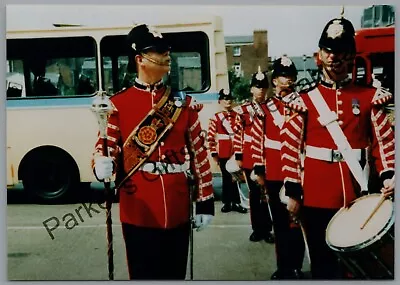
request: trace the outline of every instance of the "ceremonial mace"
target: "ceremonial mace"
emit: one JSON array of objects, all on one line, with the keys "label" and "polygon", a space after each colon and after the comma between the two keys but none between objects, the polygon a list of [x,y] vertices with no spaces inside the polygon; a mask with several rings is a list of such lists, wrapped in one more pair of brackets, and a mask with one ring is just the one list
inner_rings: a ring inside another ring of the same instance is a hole
[{"label": "ceremonial mace", "polygon": [[[96,116],[98,122],[99,128],[99,136],[102,140],[103,144],[103,155],[108,157],[107,134],[107,127],[109,115],[111,114],[113,109],[110,101],[105,91],[99,90],[92,103],[91,110]],[[107,252],[108,256],[108,268],[109,280],[114,280],[114,273],[113,250],[113,238],[112,229],[111,208],[113,200],[113,193],[110,187],[110,181],[108,178],[104,180],[105,191],[106,215],[106,230],[108,250]]]}]

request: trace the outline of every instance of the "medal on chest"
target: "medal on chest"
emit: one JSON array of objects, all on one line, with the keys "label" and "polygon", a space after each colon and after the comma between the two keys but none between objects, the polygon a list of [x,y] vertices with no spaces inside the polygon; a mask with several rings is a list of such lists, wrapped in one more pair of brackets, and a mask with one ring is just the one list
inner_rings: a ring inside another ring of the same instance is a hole
[{"label": "medal on chest", "polygon": [[360,113],[360,104],[358,99],[357,98],[353,98],[352,101],[352,111],[355,116],[358,116]]}]

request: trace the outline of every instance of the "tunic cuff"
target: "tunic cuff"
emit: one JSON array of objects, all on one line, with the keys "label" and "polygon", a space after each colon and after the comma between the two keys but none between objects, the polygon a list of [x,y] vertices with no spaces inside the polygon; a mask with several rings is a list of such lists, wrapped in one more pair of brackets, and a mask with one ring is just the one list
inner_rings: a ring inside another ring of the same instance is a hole
[{"label": "tunic cuff", "polygon": [[242,161],[243,159],[243,153],[235,153],[235,160],[237,160]]},{"label": "tunic cuff", "polygon": [[394,175],[396,173],[392,170],[389,170],[382,172],[380,176],[380,179],[381,187],[383,187],[383,181],[387,179],[391,179]]},{"label": "tunic cuff", "polygon": [[285,195],[290,197],[298,201],[301,201],[303,193],[303,191],[302,187],[300,183],[296,183],[287,181],[286,183],[285,181]]},{"label": "tunic cuff", "polygon": [[263,165],[255,165],[254,168],[254,174],[256,175],[260,175],[264,176],[265,174],[265,166]]},{"label": "tunic cuff", "polygon": [[202,214],[215,215],[214,198],[212,198],[207,200],[199,202],[196,202],[196,214]]}]

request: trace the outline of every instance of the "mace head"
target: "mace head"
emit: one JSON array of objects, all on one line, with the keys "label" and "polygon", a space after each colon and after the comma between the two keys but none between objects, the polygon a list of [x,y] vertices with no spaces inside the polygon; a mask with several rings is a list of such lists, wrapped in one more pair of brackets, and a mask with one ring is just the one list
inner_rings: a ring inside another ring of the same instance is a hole
[{"label": "mace head", "polygon": [[94,98],[91,107],[92,112],[95,114],[98,121],[99,127],[99,129],[101,137],[105,138],[106,136],[106,130],[109,116],[113,111],[113,107],[111,101],[107,95],[105,91],[98,91],[96,96]]}]

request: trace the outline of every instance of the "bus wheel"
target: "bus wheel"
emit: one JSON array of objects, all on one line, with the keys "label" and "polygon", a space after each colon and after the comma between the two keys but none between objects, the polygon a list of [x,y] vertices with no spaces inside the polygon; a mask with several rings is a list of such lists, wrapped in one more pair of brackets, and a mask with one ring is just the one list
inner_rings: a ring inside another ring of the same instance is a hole
[{"label": "bus wheel", "polygon": [[71,198],[74,191],[78,186],[79,178],[79,173],[76,165],[71,156],[62,150],[54,147],[44,147],[40,150],[37,150],[32,153],[28,154],[24,163],[22,171],[22,178],[24,189],[33,199],[46,203],[52,203],[65,202],[67,198]]}]

